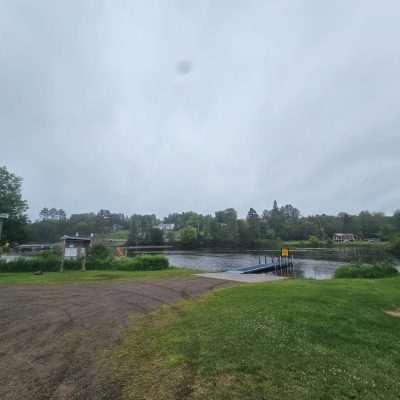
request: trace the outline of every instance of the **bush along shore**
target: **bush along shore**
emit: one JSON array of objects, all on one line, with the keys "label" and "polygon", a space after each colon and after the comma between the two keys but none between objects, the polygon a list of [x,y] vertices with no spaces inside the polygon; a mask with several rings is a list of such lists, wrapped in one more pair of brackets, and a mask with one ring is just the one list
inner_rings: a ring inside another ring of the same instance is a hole
[{"label": "bush along shore", "polygon": [[[104,259],[88,258],[86,266],[87,270],[105,270],[128,271],[144,271],[161,270],[169,268],[169,262],[166,257],[158,255],[151,256],[146,255],[131,258],[121,257],[122,258]],[[48,272],[59,272],[61,260],[57,257],[33,257],[31,258],[19,258],[13,261],[6,262],[0,260],[0,272],[10,273],[15,272],[33,272],[37,271]],[[81,270],[81,260],[65,260],[64,265],[64,270]]]},{"label": "bush along shore", "polygon": [[397,269],[390,263],[382,263],[378,264],[352,264],[338,268],[335,272],[335,278],[360,278],[373,279],[389,277],[397,276],[399,273]]}]

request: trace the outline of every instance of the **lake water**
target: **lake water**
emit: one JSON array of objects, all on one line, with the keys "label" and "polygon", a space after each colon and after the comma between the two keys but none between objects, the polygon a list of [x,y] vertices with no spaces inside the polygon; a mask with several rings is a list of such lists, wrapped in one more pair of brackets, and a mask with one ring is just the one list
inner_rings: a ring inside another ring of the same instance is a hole
[{"label": "lake water", "polygon": [[[299,277],[318,279],[330,279],[337,268],[349,262],[359,261],[363,262],[382,261],[385,257],[384,250],[376,246],[372,247],[351,247],[316,249],[294,249],[290,252],[294,257],[295,275]],[[195,251],[168,251],[163,253],[169,260],[171,265],[178,267],[186,267],[202,271],[213,272],[218,272],[230,270],[234,270],[240,267],[257,265],[259,261],[264,262],[266,256],[268,262],[273,254],[275,256],[279,255],[279,251],[267,251],[227,252]]]}]

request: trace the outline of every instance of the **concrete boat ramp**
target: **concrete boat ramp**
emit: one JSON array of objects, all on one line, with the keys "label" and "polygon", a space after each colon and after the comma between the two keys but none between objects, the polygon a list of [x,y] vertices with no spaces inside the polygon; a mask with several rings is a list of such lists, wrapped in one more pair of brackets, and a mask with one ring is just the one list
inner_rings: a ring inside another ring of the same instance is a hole
[{"label": "concrete boat ramp", "polygon": [[269,274],[258,273],[256,274],[246,274],[235,272],[228,271],[226,272],[206,273],[196,274],[196,276],[226,280],[245,283],[256,283],[276,281],[286,279],[286,277]]},{"label": "concrete boat ramp", "polygon": [[261,261],[261,257],[259,257],[259,264],[251,266],[247,266],[223,272],[207,273],[195,274],[198,276],[239,282],[254,283],[274,281],[285,279],[294,273],[294,268],[293,257],[272,257],[271,262],[267,262],[267,258],[265,255],[263,264]]}]

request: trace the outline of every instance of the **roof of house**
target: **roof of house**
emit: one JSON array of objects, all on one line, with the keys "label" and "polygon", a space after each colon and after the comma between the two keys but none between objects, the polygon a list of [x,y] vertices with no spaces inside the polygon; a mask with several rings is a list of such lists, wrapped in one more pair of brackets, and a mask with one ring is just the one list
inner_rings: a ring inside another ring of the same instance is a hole
[{"label": "roof of house", "polygon": [[15,247],[19,249],[32,248],[41,248],[50,247],[54,247],[54,243],[34,243],[30,244],[22,244]]},{"label": "roof of house", "polygon": [[61,240],[79,241],[92,241],[92,238],[90,237],[88,237],[74,236],[65,235],[61,237]]}]

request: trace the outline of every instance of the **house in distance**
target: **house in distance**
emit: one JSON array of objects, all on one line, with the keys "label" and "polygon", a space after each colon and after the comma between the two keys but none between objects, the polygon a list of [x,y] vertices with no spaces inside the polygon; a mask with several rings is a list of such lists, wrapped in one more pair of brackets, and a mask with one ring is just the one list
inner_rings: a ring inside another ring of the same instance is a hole
[{"label": "house in distance", "polygon": [[354,234],[350,233],[335,233],[333,237],[333,239],[334,241],[339,243],[342,242],[352,242],[356,240],[356,236]]}]

